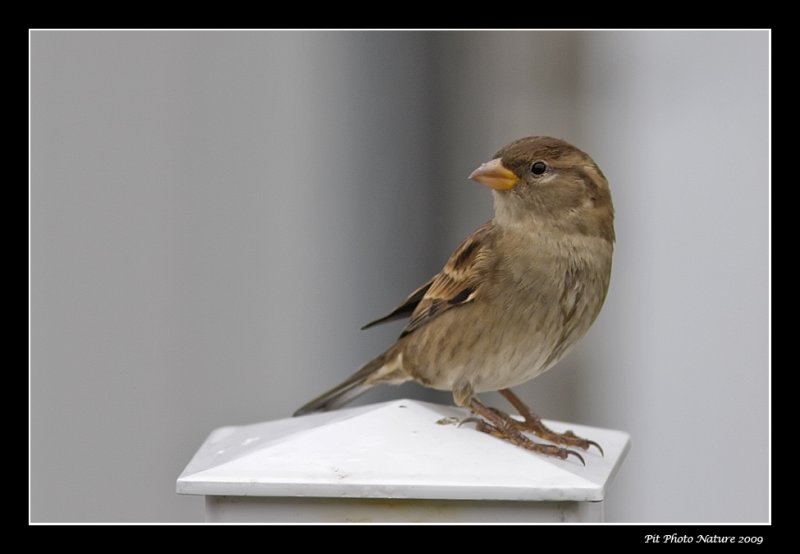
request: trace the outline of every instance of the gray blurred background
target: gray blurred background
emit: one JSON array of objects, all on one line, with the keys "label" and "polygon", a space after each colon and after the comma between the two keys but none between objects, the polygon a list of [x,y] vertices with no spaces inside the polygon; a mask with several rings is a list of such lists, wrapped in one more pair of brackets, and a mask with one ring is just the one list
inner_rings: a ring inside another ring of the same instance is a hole
[{"label": "gray blurred background", "polygon": [[[282,418],[377,354],[396,337],[401,323],[361,333],[358,326],[383,313],[437,271],[461,238],[491,216],[490,193],[465,176],[507,142],[533,133],[563,137],[590,153],[609,177],[617,210],[617,248],[611,289],[603,312],[583,343],[559,367],[517,391],[546,417],[624,430],[633,436],[632,450],[608,497],[608,521],[765,521],[768,517],[768,42],[768,32],[42,32],[31,33],[31,516],[34,521],[200,521],[203,515],[202,499],[175,495],[175,479],[212,428]],[[361,403],[409,395],[449,403],[449,395],[407,386],[372,391]]]}]

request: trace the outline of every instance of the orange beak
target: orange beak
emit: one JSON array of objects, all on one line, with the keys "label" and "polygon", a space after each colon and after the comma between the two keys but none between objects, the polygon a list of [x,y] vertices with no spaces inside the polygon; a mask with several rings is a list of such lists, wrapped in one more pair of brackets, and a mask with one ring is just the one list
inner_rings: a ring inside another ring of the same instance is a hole
[{"label": "orange beak", "polygon": [[496,190],[508,190],[514,187],[517,183],[519,179],[515,174],[504,166],[500,158],[496,158],[481,165],[469,175],[469,178],[475,180],[481,184]]}]

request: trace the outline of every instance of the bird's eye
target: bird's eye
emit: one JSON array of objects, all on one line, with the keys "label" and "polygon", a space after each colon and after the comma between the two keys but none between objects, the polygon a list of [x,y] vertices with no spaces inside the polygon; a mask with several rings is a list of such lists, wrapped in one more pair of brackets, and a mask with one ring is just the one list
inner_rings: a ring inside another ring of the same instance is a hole
[{"label": "bird's eye", "polygon": [[531,170],[534,175],[541,175],[546,171],[547,167],[547,166],[544,162],[538,161],[534,163],[533,163],[531,167]]}]

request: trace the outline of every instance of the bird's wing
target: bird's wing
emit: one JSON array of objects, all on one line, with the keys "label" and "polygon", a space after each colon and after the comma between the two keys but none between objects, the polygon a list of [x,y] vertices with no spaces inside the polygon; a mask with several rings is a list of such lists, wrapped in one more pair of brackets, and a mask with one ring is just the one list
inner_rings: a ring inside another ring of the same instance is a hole
[{"label": "bird's wing", "polygon": [[364,330],[380,324],[399,319],[404,319],[409,317],[423,298],[425,294],[434,282],[437,277],[434,277],[413,292],[397,307],[390,313],[363,326],[361,329]]},{"label": "bird's wing", "polygon": [[447,310],[473,301],[480,296],[482,286],[490,266],[490,247],[489,243],[493,226],[491,222],[482,226],[463,241],[450,257],[441,272],[415,291],[399,306],[386,316],[366,325],[363,329],[388,321],[411,317],[401,336],[405,336]]}]

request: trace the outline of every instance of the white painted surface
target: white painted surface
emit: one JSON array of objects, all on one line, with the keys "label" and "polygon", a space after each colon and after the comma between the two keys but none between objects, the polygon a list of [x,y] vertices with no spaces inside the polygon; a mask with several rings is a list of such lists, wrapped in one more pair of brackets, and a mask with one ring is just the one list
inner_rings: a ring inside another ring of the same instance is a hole
[{"label": "white painted surface", "polygon": [[470,500],[581,501],[599,501],[604,499],[607,488],[627,453],[630,436],[622,432],[556,422],[547,422],[556,431],[571,429],[577,434],[597,441],[606,450],[603,458],[593,449],[585,453],[586,467],[573,458],[562,460],[537,455],[476,431],[468,426],[458,427],[455,422],[469,415],[463,409],[405,399],[298,418],[292,418],[238,427],[224,427],[212,433],[177,480],[177,492],[186,494],[244,496]]}]

